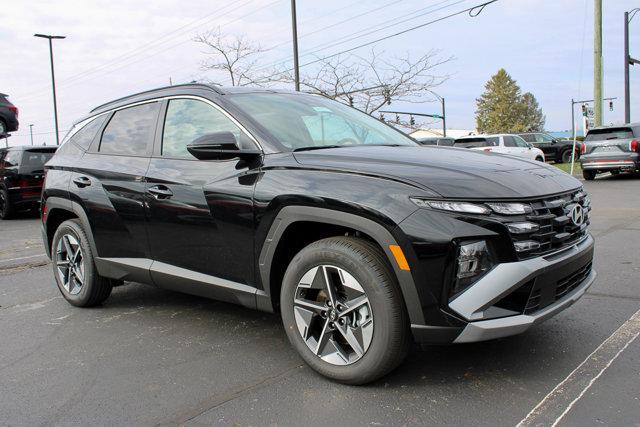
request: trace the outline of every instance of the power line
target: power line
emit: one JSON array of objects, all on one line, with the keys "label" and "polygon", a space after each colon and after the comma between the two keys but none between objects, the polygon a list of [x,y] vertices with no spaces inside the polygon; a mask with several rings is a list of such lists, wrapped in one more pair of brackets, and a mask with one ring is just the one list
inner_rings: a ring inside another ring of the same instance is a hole
[{"label": "power line", "polygon": [[[333,40],[319,44],[311,48],[300,56],[302,57],[309,56],[320,51],[366,36],[420,17],[430,14],[466,1],[467,0],[459,0],[454,3],[437,8],[433,10],[428,10],[453,0],[445,0],[430,6],[416,10],[410,13],[399,16],[390,20],[386,20],[382,23],[376,24],[371,27],[351,33]],[[291,55],[261,67],[257,70],[265,70],[276,65],[288,62],[291,59]],[[384,25],[404,18],[411,15],[412,17],[390,25]],[[381,24],[383,27],[373,30],[371,28],[379,27]]]},{"label": "power line", "polygon": [[[300,65],[300,68],[314,64],[364,47],[404,34],[453,17],[467,12],[468,13],[472,11],[480,9],[481,10],[488,5],[496,2],[499,0],[491,0],[465,9],[427,22],[377,39],[334,53]],[[272,77],[280,73],[276,73],[266,77]],[[285,70],[285,72],[292,71],[292,68]],[[476,14],[472,16],[479,16]]]}]

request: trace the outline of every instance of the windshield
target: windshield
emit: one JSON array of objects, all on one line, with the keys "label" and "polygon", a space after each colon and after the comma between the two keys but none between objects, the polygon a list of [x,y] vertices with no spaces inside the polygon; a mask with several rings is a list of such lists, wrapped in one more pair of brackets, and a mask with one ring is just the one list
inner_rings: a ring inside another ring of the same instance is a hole
[{"label": "windshield", "polygon": [[320,96],[273,93],[246,93],[233,95],[232,101],[261,125],[286,149],[292,151],[296,150],[359,145],[399,145],[413,146],[417,145],[408,137],[376,119],[355,109]]},{"label": "windshield", "polygon": [[633,139],[633,131],[629,128],[609,128],[607,129],[601,129],[589,131],[585,138],[585,142],[593,141],[597,141],[619,139]]}]

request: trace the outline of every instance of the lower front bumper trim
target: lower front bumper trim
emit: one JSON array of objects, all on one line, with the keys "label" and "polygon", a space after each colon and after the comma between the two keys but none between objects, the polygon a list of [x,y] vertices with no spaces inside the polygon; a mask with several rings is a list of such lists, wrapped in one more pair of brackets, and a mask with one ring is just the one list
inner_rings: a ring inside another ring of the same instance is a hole
[{"label": "lower front bumper trim", "polygon": [[470,322],[453,342],[456,343],[464,343],[482,341],[504,337],[522,333],[532,326],[541,322],[555,315],[568,307],[582,297],[595,280],[596,274],[593,270],[580,285],[562,299],[551,305],[531,315],[519,315],[489,320]]}]

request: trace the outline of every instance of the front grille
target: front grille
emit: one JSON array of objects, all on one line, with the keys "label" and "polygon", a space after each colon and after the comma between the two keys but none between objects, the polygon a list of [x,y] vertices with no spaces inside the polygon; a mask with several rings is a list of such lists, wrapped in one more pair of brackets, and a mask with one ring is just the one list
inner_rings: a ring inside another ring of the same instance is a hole
[{"label": "front grille", "polygon": [[591,262],[567,276],[562,278],[550,286],[554,286],[553,292],[548,291],[547,288],[538,287],[534,286],[526,303],[524,309],[524,314],[532,314],[545,307],[548,306],[561,299],[572,291],[587,278],[591,271],[592,267]]},{"label": "front grille", "polygon": [[[518,252],[518,258],[523,259],[544,255],[571,245],[582,239],[587,233],[587,229],[590,222],[590,214],[591,208],[589,198],[584,191],[580,190],[575,192],[531,202],[532,212],[525,216],[525,221],[536,224],[540,228],[532,232],[526,233],[510,234],[513,242],[536,242],[540,246]],[[578,225],[572,220],[572,212],[577,205],[582,212],[584,221]]]}]

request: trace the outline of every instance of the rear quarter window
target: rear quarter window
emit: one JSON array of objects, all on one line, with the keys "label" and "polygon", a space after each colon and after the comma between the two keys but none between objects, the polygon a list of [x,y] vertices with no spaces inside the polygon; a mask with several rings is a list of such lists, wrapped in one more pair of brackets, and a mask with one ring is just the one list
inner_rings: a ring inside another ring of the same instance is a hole
[{"label": "rear quarter window", "polygon": [[105,114],[95,118],[87,123],[79,130],[74,134],[71,137],[68,141],[68,143],[72,143],[76,145],[85,150],[87,150],[98,132],[104,123],[108,115],[109,114]]}]

